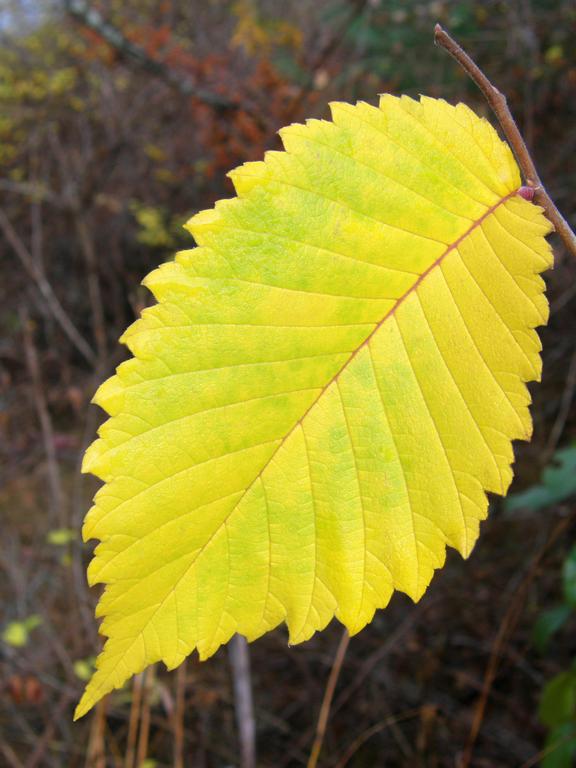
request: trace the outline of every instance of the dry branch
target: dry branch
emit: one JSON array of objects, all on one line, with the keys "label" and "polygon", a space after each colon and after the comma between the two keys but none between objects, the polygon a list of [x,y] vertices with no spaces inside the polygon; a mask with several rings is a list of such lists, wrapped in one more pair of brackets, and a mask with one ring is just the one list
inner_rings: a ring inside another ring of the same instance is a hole
[{"label": "dry branch", "polygon": [[36,285],[53,317],[73,344],[88,362],[93,365],[97,359],[93,350],[80,333],[62,306],[46,277],[14,229],[4,212],[0,209],[0,229],[11,246],[30,277]]},{"label": "dry branch", "polygon": [[568,223],[557,208],[545,189],[523,137],[508,106],[506,96],[497,89],[464,49],[437,23],[435,29],[435,43],[446,50],[465,71],[482,92],[488,104],[496,116],[525,178],[526,184],[534,190],[534,201],[542,207],[568,251],[576,258],[576,236]]},{"label": "dry branch", "polygon": [[241,757],[240,762],[241,768],[255,768],[256,764],[255,729],[255,724],[250,665],[250,658],[248,644],[245,638],[240,635],[235,635],[229,643],[229,656],[233,680],[236,716],[240,746]]},{"label": "dry branch", "polygon": [[64,0],[64,11],[85,27],[94,32],[113,48],[122,58],[136,63],[144,69],[158,77],[185,96],[193,97],[215,108],[222,109],[236,109],[238,105],[226,98],[200,88],[186,75],[175,71],[154,58],[150,57],[142,47],[132,42],[97,10],[86,0]]}]

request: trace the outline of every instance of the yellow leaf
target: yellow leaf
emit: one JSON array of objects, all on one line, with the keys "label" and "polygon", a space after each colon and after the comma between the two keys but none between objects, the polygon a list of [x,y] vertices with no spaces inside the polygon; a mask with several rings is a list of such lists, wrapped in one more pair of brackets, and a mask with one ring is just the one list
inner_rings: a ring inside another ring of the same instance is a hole
[{"label": "yellow leaf", "polygon": [[486,491],[505,494],[511,480],[512,440],[530,438],[529,394],[524,383],[540,377],[539,339],[533,328],[546,322],[548,311],[540,272],[551,266],[553,256],[544,238],[551,228],[539,208],[516,195],[521,182],[512,154],[490,125],[461,104],[383,96],[379,106],[332,104],[333,122],[313,120],[281,131],[286,152],[269,152],[263,162],[248,163],[231,173],[238,195],[192,218],[188,226],[199,246],[153,272],[145,282],[158,300],[122,337],[134,355],[99,390],[94,400],[112,416],[86,455],[84,468],[106,481],[85,521],[84,537],[101,539],[89,569],[89,582],[107,585],[97,610],[107,642],[76,714],[81,716],[103,695],[158,659],[173,668],[195,649],[204,660],[237,631],[252,640],[285,621],[293,644],[305,640],[336,617],[354,634],[400,589],[417,601],[444,560],[447,544],[468,556],[487,511]]}]

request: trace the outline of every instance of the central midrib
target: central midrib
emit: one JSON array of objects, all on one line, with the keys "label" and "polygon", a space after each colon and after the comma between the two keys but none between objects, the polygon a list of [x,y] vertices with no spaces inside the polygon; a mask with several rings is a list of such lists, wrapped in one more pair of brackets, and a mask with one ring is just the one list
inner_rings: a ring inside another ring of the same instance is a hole
[{"label": "central midrib", "polygon": [[239,506],[246,495],[261,476],[278,452],[298,426],[300,426],[308,414],[329,388],[347,368],[362,349],[366,347],[385,322],[392,317],[405,300],[416,291],[418,287],[432,271],[474,231],[503,204],[518,194],[518,190],[516,189],[500,199],[486,210],[483,215],[472,223],[464,233],[451,244],[446,249],[415,281],[405,293],[399,298],[391,309],[387,312],[363,341],[352,353],[346,361],[321,389],[318,395],[280,441],[278,445],[254,478],[245,489],[242,495],[221,524],[206,543],[199,554],[204,551],[210,542]]}]

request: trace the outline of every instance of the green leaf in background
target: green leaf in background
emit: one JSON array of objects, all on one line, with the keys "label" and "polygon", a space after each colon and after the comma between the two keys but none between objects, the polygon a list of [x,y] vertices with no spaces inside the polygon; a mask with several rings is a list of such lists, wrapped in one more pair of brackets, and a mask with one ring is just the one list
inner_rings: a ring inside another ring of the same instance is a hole
[{"label": "green leaf in background", "polygon": [[572,768],[576,755],[576,723],[565,723],[556,727],[550,732],[546,741],[545,750],[545,755],[542,760],[541,768]]},{"label": "green leaf in background", "polygon": [[543,691],[539,709],[539,717],[542,723],[550,728],[554,728],[564,723],[576,722],[576,665],[567,671],[558,674],[547,683]]},{"label": "green leaf in background", "polygon": [[85,682],[89,680],[94,672],[96,659],[93,655],[85,659],[79,659],[74,662],[73,665],[74,672],[79,679]]},{"label": "green leaf in background", "polygon": [[57,546],[64,546],[78,539],[78,533],[72,529],[66,528],[52,530],[48,533],[46,538],[48,543]]},{"label": "green leaf in background", "polygon": [[561,502],[576,494],[576,445],[555,452],[552,465],[544,470],[541,483],[528,489],[522,493],[510,495],[505,502],[505,509],[509,512],[525,509],[536,511]]},{"label": "green leaf in background", "polygon": [[535,647],[541,654],[545,651],[552,636],[561,629],[568,619],[572,612],[572,606],[564,603],[543,612],[539,617],[534,627],[532,635],[532,640]]},{"label": "green leaf in background", "polygon": [[563,567],[563,589],[565,601],[572,609],[576,608],[576,546],[574,546],[565,560]]},{"label": "green leaf in background", "polygon": [[2,640],[10,646],[19,648],[27,645],[31,631],[40,625],[42,621],[40,616],[34,614],[21,621],[14,621],[9,623],[4,630],[2,634]]}]

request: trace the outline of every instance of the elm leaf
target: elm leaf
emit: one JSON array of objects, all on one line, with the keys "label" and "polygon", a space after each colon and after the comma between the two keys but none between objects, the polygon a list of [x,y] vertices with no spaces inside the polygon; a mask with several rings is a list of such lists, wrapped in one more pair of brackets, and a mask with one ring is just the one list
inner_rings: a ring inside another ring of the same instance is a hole
[{"label": "elm leaf", "polygon": [[205,660],[236,632],[253,639],[286,622],[291,644],[306,640],[336,617],[352,634],[361,630],[397,589],[419,601],[450,545],[467,558],[488,510],[487,492],[505,495],[512,478],[513,440],[531,438],[528,382],[541,378],[540,342],[534,328],[547,322],[548,310],[541,273],[553,264],[545,236],[552,230],[539,207],[520,197],[521,177],[511,152],[489,123],[464,106],[423,97],[418,101],[384,95],[378,105],[333,103],[331,121],[313,120],[281,130],[284,152],[268,152],[263,161],[244,164],[230,174],[238,195],[194,216],[187,225],[198,246],[152,272],[144,282],[158,300],[121,338],[133,354],[98,391],[94,400],[111,415],[85,456],[84,468],[105,482],[85,520],[83,538],[100,540],[89,568],[89,583],[106,585],[97,610],[106,642],[75,716],[80,717],[105,694],[159,659],[172,669],[194,650]]}]

